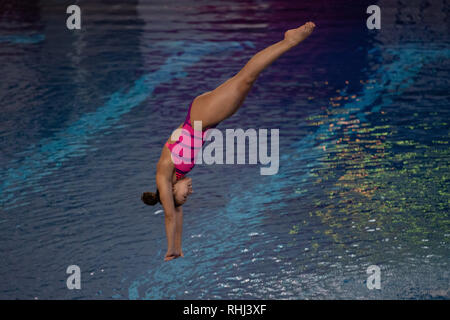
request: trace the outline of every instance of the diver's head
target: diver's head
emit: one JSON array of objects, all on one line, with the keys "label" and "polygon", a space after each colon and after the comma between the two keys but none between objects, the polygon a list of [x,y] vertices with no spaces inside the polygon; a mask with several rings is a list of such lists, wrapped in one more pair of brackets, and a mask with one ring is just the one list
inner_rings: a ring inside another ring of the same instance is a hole
[{"label": "diver's head", "polygon": [[188,177],[186,177],[179,180],[173,185],[173,189],[172,189],[174,197],[174,201],[176,206],[180,206],[184,204],[187,200],[188,196],[193,193],[192,184],[192,179]]},{"label": "diver's head", "polygon": [[[174,184],[172,188],[174,203],[176,207],[183,205],[187,200],[188,196],[193,193],[192,184],[192,179],[188,177],[179,180]],[[141,197],[141,200],[146,204],[152,206],[158,204],[156,203],[161,203],[159,194],[159,190],[157,190],[156,193],[152,192],[144,192]]]}]

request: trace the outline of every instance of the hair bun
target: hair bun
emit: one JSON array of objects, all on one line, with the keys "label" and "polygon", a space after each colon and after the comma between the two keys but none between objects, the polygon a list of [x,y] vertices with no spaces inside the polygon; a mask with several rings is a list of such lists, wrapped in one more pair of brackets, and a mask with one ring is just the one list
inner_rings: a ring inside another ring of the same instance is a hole
[{"label": "hair bun", "polygon": [[145,204],[150,205],[152,206],[158,204],[156,203],[160,202],[159,196],[159,192],[156,193],[152,192],[143,192],[141,199]]}]

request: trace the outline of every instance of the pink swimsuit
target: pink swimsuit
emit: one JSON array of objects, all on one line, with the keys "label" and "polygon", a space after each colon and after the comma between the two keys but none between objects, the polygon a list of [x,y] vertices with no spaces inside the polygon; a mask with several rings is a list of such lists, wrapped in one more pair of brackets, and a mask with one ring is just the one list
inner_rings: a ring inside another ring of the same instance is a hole
[{"label": "pink swimsuit", "polygon": [[[204,137],[208,130],[207,128],[201,131],[194,131],[190,119],[190,113],[192,105],[192,101],[191,103],[186,118],[182,127],[182,132],[177,141],[173,143],[166,142],[166,145],[171,152],[173,162],[175,167],[177,180],[181,179],[189,172],[190,172],[195,165],[195,159],[199,151],[202,147],[205,141]],[[217,124],[210,127],[211,128],[215,128]]]}]

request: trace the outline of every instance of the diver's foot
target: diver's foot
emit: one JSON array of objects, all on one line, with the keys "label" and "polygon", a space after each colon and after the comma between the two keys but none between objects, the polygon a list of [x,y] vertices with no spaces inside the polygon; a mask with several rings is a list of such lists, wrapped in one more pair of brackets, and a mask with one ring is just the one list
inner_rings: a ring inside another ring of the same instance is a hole
[{"label": "diver's foot", "polygon": [[298,44],[307,38],[313,31],[316,25],[312,22],[307,22],[307,23],[295,29],[291,29],[285,32],[285,40],[289,42],[292,46],[294,46]]}]

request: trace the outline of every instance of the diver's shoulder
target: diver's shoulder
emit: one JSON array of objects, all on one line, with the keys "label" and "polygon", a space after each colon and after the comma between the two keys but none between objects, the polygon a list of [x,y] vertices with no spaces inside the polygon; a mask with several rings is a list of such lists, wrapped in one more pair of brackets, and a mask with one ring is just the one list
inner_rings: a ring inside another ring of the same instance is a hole
[{"label": "diver's shoulder", "polygon": [[158,175],[158,173],[162,173],[160,174],[168,173],[172,173],[173,169],[174,171],[174,166],[170,156],[170,150],[168,153],[163,151],[157,163],[156,170]]}]

